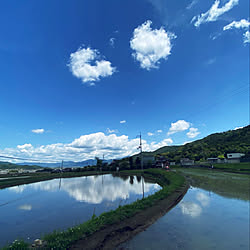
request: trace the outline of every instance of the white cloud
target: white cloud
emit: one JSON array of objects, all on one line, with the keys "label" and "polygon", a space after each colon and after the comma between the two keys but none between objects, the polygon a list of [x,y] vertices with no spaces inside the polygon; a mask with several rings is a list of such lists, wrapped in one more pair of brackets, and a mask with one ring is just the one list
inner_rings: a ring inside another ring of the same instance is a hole
[{"label": "white cloud", "polygon": [[190,128],[188,133],[187,134],[188,137],[190,138],[194,138],[201,133],[198,131],[198,128]]},{"label": "white cloud", "polygon": [[161,130],[157,130],[157,133],[162,133],[164,131]]},{"label": "white cloud", "polygon": [[191,23],[194,22],[194,26],[198,27],[203,23],[212,22],[216,21],[219,17],[220,16],[232,9],[233,7],[239,3],[239,0],[229,0],[225,5],[220,8],[219,9],[220,0],[215,0],[215,1],[211,8],[206,12],[194,17],[193,18],[191,22]]},{"label": "white cloud", "polygon": [[[94,159],[96,156],[101,158],[104,153],[106,159],[112,159],[125,157],[133,154],[138,153],[139,138],[134,139],[130,139],[125,135],[117,136],[116,134],[112,134],[106,135],[102,132],[98,132],[81,136],[70,143],[60,143],[38,146],[36,147],[31,144],[27,143],[28,144],[19,145],[15,148],[6,148],[0,151],[1,155],[18,157],[21,158],[27,158],[36,159],[42,162],[51,162],[64,160],[67,161],[81,161],[89,159]],[[162,141],[158,142],[153,142],[149,144],[146,140],[142,140],[142,146],[144,151],[150,151],[158,149],[160,147],[168,145],[173,143],[172,139],[168,138]]]},{"label": "white cloud", "polygon": [[115,67],[111,67],[111,62],[101,59],[100,52],[99,54],[98,50],[92,49],[88,47],[89,48],[80,48],[75,52],[70,54],[70,62],[68,66],[72,72],[73,75],[82,80],[83,84],[89,82],[91,86],[92,85],[95,85],[95,82],[100,80],[100,77],[105,77],[110,76],[116,71]]},{"label": "white cloud", "polygon": [[190,126],[190,123],[185,121],[186,120],[178,120],[177,122],[173,123],[171,123],[171,126],[169,130],[168,135],[183,131],[187,130]]},{"label": "white cloud", "polygon": [[148,132],[147,135],[149,136],[153,136],[154,134],[155,133]]},{"label": "white cloud", "polygon": [[114,47],[115,42],[115,38],[111,37],[113,38],[110,38],[109,43],[111,47]]},{"label": "white cloud", "polygon": [[237,127],[233,129],[235,130],[242,129],[244,127],[242,126],[243,127]]},{"label": "white cloud", "polygon": [[114,129],[113,130],[108,128],[107,129],[107,133],[110,134],[114,133],[118,133],[118,130]]},{"label": "white cloud", "polygon": [[29,211],[32,210],[32,206],[28,204],[23,204],[25,205],[20,205],[18,208],[18,209],[23,210]]},{"label": "white cloud", "polygon": [[133,33],[133,36],[130,41],[130,45],[131,49],[135,51],[132,55],[140,64],[141,68],[149,70],[152,68],[158,68],[161,59],[167,60],[168,57],[171,53],[171,49],[172,47],[171,40],[177,37],[173,34],[165,31],[162,27],[159,29],[152,30],[150,26],[153,23],[149,20],[144,23],[136,28]]},{"label": "white cloud", "polygon": [[45,130],[43,129],[33,129],[32,132],[37,134],[41,134],[45,132]]},{"label": "white cloud", "polygon": [[250,43],[250,32],[248,31],[246,31],[243,36],[243,39],[244,43]]},{"label": "white cloud", "polygon": [[223,27],[224,32],[226,30],[228,30],[234,28],[238,29],[242,29],[246,28],[246,29],[250,26],[250,22],[244,19],[243,19],[239,21],[234,21],[227,25]]},{"label": "white cloud", "polygon": [[[235,29],[249,29],[250,23],[250,22],[245,19],[241,19],[240,21],[234,21],[227,25],[223,27],[223,29],[224,31],[235,28]],[[243,42],[245,43],[249,43],[250,41],[250,35],[249,30],[247,30],[243,35]]]},{"label": "white cloud", "polygon": [[120,123],[122,124],[126,123],[126,120],[121,120]]}]

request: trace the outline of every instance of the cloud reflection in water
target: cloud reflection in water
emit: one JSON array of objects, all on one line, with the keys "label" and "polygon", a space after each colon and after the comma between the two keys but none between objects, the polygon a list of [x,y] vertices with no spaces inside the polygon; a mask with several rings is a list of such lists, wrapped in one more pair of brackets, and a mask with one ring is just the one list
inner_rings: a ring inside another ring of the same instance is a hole
[{"label": "cloud reflection in water", "polygon": [[[69,196],[80,202],[85,202],[94,204],[98,204],[105,200],[108,201],[113,201],[117,199],[128,199],[131,194],[142,194],[142,184],[138,182],[136,178],[133,179],[133,184],[131,184],[131,180],[129,178],[126,180],[110,175],[106,175],[102,176],[93,176],[73,178],[61,179],[61,191],[64,191],[69,194]],[[30,188],[35,190],[50,191],[48,192],[58,191],[59,187],[59,179],[52,180],[25,185],[10,188],[9,190],[11,190],[17,193],[21,193]],[[145,181],[144,190],[145,193],[150,192],[154,192],[159,191],[161,187],[157,184],[147,183]]]}]

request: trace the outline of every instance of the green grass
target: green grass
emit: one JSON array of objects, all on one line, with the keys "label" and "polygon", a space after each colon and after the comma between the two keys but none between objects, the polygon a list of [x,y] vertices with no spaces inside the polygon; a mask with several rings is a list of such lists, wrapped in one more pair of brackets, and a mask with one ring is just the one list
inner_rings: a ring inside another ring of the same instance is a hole
[{"label": "green grass", "polygon": [[[106,212],[97,217],[93,215],[92,219],[83,223],[79,225],[60,232],[56,231],[50,234],[45,235],[42,240],[46,241],[46,249],[63,249],[67,248],[75,242],[85,236],[88,236],[101,229],[111,224],[117,223],[136,214],[137,212],[142,211],[147,208],[152,206],[160,200],[165,198],[172,193],[178,188],[182,186],[186,179],[182,176],[172,172],[167,172],[163,170],[158,169],[143,170],[143,176],[155,180],[158,184],[162,186],[162,189],[154,194],[146,198],[142,199],[130,204],[123,206],[119,206],[116,210],[112,211]],[[133,174],[138,173],[136,174],[142,173],[139,169],[135,171],[124,171],[124,174],[128,173]],[[13,249],[11,248],[4,248],[7,249]]]}]

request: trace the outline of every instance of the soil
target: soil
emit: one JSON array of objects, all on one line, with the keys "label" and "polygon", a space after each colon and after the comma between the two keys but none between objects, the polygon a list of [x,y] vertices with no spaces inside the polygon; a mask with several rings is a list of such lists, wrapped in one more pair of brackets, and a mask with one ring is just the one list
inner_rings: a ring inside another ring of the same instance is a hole
[{"label": "soil", "polygon": [[137,234],[143,231],[161,217],[172,208],[179,203],[187,191],[189,187],[188,183],[184,183],[186,184],[179,188],[173,193],[164,199],[157,202],[157,204],[144,210],[139,212],[132,217],[124,220],[119,223],[114,224],[106,227],[100,230],[91,235],[80,240],[73,244],[70,249],[114,249],[115,247],[131,238]]}]

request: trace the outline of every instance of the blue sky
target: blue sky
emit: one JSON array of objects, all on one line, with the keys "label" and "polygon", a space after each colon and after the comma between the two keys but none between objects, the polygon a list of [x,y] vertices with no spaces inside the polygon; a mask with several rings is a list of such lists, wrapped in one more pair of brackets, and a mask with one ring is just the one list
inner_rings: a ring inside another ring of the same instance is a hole
[{"label": "blue sky", "polygon": [[154,150],[163,145],[178,145],[204,137],[212,133],[224,131],[248,125],[249,121],[249,2],[241,0],[210,1],[192,0],[179,1],[169,0],[148,0],[118,1],[114,0],[68,1],[64,0],[56,1],[1,1],[0,16],[0,68],[0,155],[49,160],[83,160],[103,155],[107,158],[123,157],[137,152],[138,140],[137,136],[141,131],[145,150]]}]

